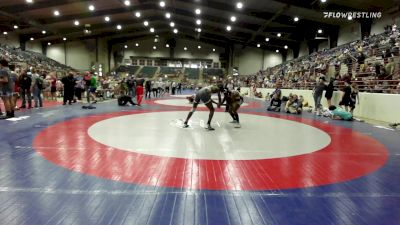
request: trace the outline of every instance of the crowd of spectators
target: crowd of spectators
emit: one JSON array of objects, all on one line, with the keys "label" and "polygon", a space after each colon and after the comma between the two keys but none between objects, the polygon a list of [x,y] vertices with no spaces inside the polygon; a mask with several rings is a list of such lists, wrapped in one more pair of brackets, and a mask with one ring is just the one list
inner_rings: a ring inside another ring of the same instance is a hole
[{"label": "crowd of spectators", "polygon": [[399,30],[395,24],[381,34],[366,37],[361,41],[357,41],[334,48],[313,53],[307,56],[300,57],[286,62],[249,76],[242,76],[240,79],[243,86],[252,86],[269,88],[274,87],[277,82],[285,89],[312,89],[315,85],[317,78],[323,76],[336,81],[335,86],[339,88],[343,87],[345,81],[350,80],[358,85],[360,91],[382,93],[399,93],[400,89],[400,61],[399,57],[400,37]]},{"label": "crowd of spectators", "polygon": [[47,57],[43,54],[31,51],[24,51],[19,48],[15,48],[15,47],[4,44],[0,44],[0,54],[1,58],[7,60],[8,62],[12,62],[12,64],[21,64],[28,65],[37,69],[37,70],[52,71],[65,72],[69,71],[73,71],[73,68],[67,66]]}]

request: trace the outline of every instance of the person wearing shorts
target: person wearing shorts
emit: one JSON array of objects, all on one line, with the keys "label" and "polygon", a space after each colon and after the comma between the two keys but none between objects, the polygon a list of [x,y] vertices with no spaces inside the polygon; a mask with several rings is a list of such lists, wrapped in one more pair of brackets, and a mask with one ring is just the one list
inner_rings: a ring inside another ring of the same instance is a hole
[{"label": "person wearing shorts", "polygon": [[230,123],[234,123],[236,124],[235,128],[241,128],[239,119],[238,110],[243,102],[245,101],[238,91],[234,90],[233,91],[229,91],[230,93],[229,95],[230,97],[229,113],[233,119],[234,120]]},{"label": "person wearing shorts", "polygon": [[96,96],[96,92],[98,84],[96,75],[94,73],[91,77],[90,84],[89,92],[91,97],[92,97],[94,105],[96,102],[97,104]]},{"label": "person wearing shorts", "polygon": [[340,101],[339,106],[343,107],[344,106],[346,110],[347,111],[348,111],[348,107],[350,107],[352,106],[352,102],[351,97],[352,89],[350,83],[350,81],[345,81],[345,86],[343,90],[344,94],[343,94],[341,102]]},{"label": "person wearing shorts", "polygon": [[[215,110],[213,106],[213,103],[217,104],[217,107],[220,108],[221,104],[221,88],[215,85],[205,87],[199,90],[196,94],[194,98],[192,110],[189,113],[184,123],[184,128],[185,128],[189,127],[188,123],[191,117],[196,110],[198,105],[201,102],[206,105],[206,106],[210,111],[206,129],[209,130],[215,130],[211,125],[211,123],[214,113]],[[218,95],[218,103],[214,101],[211,99],[211,95],[215,93],[219,94]]]},{"label": "person wearing shorts", "polygon": [[8,61],[7,61],[3,59],[1,60],[0,61],[0,98],[3,100],[5,108],[6,113],[6,117],[2,118],[3,119],[10,118],[14,117],[14,107],[12,99],[13,95],[13,88],[14,84],[11,78],[11,75],[9,70]]}]

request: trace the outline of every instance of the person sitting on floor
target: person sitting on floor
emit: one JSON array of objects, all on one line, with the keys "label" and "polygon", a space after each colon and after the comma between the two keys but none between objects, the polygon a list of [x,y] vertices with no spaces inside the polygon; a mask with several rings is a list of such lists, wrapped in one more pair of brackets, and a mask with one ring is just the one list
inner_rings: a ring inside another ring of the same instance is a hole
[{"label": "person sitting on floor", "polygon": [[274,94],[271,100],[270,105],[267,109],[267,111],[269,111],[280,112],[281,110],[281,103],[282,103],[280,99],[277,94]]},{"label": "person sitting on floor", "polygon": [[287,113],[294,114],[301,114],[302,112],[302,104],[299,100],[297,95],[293,94],[295,95],[290,96],[289,99],[286,104],[285,110]]},{"label": "person sitting on floor", "polygon": [[349,112],[339,107],[334,106],[330,106],[329,108],[329,112],[330,110],[332,116],[331,118],[335,120],[339,120],[352,121],[353,119],[353,115]]},{"label": "person sitting on floor", "polygon": [[127,95],[123,95],[119,97],[118,100],[118,105],[121,106],[126,106],[129,102],[132,106],[136,105],[137,105],[137,104],[133,102],[132,97]]}]

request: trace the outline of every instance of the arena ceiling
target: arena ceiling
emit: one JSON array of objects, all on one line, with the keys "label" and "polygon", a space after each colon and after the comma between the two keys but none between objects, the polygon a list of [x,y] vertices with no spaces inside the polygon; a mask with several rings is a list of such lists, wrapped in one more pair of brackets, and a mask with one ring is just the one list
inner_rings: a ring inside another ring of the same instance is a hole
[{"label": "arena ceiling", "polygon": [[[337,32],[341,24],[351,23],[346,19],[324,19],[322,11],[380,11],[384,12],[394,8],[398,9],[398,1],[352,0],[328,0],[324,3],[318,0],[166,0],[68,0],[0,0],[0,29],[4,32],[17,32],[23,40],[39,40],[45,43],[50,42],[52,43],[98,37],[107,37],[112,41],[121,43],[128,40],[152,37],[156,35],[170,37],[174,36],[202,41],[222,46],[231,43],[256,46],[259,42],[262,47],[274,49],[297,44],[304,39],[308,40],[315,39],[320,28],[325,36],[332,32]],[[243,8],[236,7],[238,2],[242,2]],[[165,7],[160,6],[160,2],[165,2]],[[195,14],[197,9],[201,10],[200,14]],[[149,22],[148,26],[144,26],[144,21]],[[166,18],[166,13],[170,13],[170,18]],[[196,24],[197,20],[201,20],[201,24]],[[154,28],[154,33],[150,32],[150,28]],[[177,34],[173,33],[174,29],[177,29]],[[105,21],[107,16],[110,21]],[[171,21],[175,26],[171,27]],[[227,26],[231,26],[229,32]],[[296,16],[299,20],[295,21]]]}]

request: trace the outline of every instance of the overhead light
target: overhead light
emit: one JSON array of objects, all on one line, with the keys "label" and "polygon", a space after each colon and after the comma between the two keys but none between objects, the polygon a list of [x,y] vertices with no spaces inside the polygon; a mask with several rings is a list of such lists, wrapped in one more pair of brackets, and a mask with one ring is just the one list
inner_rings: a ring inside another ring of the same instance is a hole
[{"label": "overhead light", "polygon": [[171,19],[171,14],[170,13],[166,13],[165,16],[165,17],[169,19],[170,17]]},{"label": "overhead light", "polygon": [[166,48],[169,48],[170,47],[169,44],[166,44]]},{"label": "overhead light", "polygon": [[288,49],[288,46],[286,45],[283,47],[286,49]]},{"label": "overhead light", "polygon": [[231,31],[232,29],[232,28],[229,24],[226,28],[227,31]]},{"label": "overhead light", "polygon": [[276,53],[279,53],[279,50],[277,48]]},{"label": "overhead light", "polygon": [[170,26],[173,27],[175,26],[175,23],[174,22],[170,22]]},{"label": "overhead light", "polygon": [[117,25],[116,29],[117,28],[119,30],[123,29],[122,28],[122,26],[121,25]]},{"label": "overhead light", "polygon": [[136,12],[135,15],[137,18],[141,17],[141,13],[140,12]]},{"label": "overhead light", "polygon": [[153,49],[156,50],[158,48],[155,46],[153,46]]},{"label": "overhead light", "polygon": [[201,25],[202,21],[199,19],[197,19],[196,22],[197,25]]},{"label": "overhead light", "polygon": [[138,47],[139,47],[139,43],[135,43],[135,46]]},{"label": "overhead light", "polygon": [[187,47],[184,47],[184,51],[187,51]]},{"label": "overhead light", "polygon": [[19,28],[18,25],[14,25],[14,27],[13,25],[14,29],[18,29]]},{"label": "overhead light", "polygon": [[103,19],[107,22],[111,21],[110,20],[110,17],[108,16],[107,16]]},{"label": "overhead light", "polygon": [[44,30],[43,29],[42,34],[46,34],[46,31]]},{"label": "overhead light", "polygon": [[158,37],[157,39],[158,34],[154,40],[155,43],[158,43]]},{"label": "overhead light", "polygon": [[174,29],[173,31],[176,35],[178,33],[178,29]]},{"label": "overhead light", "polygon": [[299,17],[294,17],[294,21],[297,22],[299,21]]},{"label": "overhead light", "polygon": [[242,9],[243,7],[243,3],[241,2],[237,2],[236,6],[238,9]]},{"label": "overhead light", "polygon": [[213,52],[217,51],[215,50],[217,49],[213,48]]},{"label": "overhead light", "polygon": [[129,0],[125,0],[124,3],[126,6],[130,6],[131,2]]},{"label": "overhead light", "polygon": [[33,0],[26,0],[27,3],[33,3]]},{"label": "overhead light", "polygon": [[77,20],[75,20],[74,23],[75,26],[79,26],[80,24],[81,23]]},{"label": "overhead light", "polygon": [[201,49],[201,46],[199,44],[198,49]]},{"label": "overhead light", "polygon": [[267,42],[271,41],[270,40],[268,37],[264,40]]},{"label": "overhead light", "polygon": [[325,0],[321,0],[322,3],[325,3],[327,1]]},{"label": "overhead light", "polygon": [[124,48],[127,49],[129,47],[126,45],[124,45]]},{"label": "overhead light", "polygon": [[197,8],[195,11],[195,14],[200,15],[201,14],[201,10]]},{"label": "overhead light", "polygon": [[144,21],[143,25],[144,23],[144,27],[145,25],[146,27],[150,24],[149,23],[148,21]]},{"label": "overhead light", "polygon": [[262,46],[259,44],[257,44],[257,47],[260,48]]},{"label": "overhead light", "polygon": [[95,6],[93,5],[89,5],[88,9],[91,11],[94,11],[95,10]]},{"label": "overhead light", "polygon": [[164,1],[160,1],[159,5],[161,6],[159,7],[165,7],[165,5],[166,5]]},{"label": "overhead light", "polygon": [[348,17],[348,20],[352,20],[353,18],[350,14]]},{"label": "overhead light", "polygon": [[5,31],[4,30],[3,34],[6,35],[9,33]]},{"label": "overhead light", "polygon": [[153,33],[155,32],[155,29],[154,28],[150,28],[150,32]]},{"label": "overhead light", "polygon": [[51,44],[50,42],[47,43],[49,47]]},{"label": "overhead light", "polygon": [[60,14],[61,13],[57,10],[56,10],[53,12],[54,16],[59,16]]},{"label": "overhead light", "polygon": [[277,33],[277,37],[281,37],[281,33]]},{"label": "overhead light", "polygon": [[32,37],[29,39],[32,41],[34,41],[34,38]]},{"label": "overhead light", "polygon": [[66,41],[68,39],[65,37],[64,36],[63,41]]},{"label": "overhead light", "polygon": [[318,32],[319,34],[323,33],[322,29],[319,29]]},{"label": "overhead light", "polygon": [[231,16],[230,20],[233,22],[234,22],[238,19],[234,16]]}]

